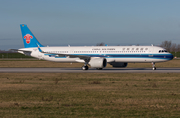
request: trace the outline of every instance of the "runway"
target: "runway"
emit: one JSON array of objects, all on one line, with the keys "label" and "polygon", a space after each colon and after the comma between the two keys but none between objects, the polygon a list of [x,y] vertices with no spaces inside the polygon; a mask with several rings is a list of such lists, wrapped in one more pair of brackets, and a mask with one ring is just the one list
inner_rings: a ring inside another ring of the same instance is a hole
[{"label": "runway", "polygon": [[90,69],[85,71],[81,70],[81,68],[0,68],[0,73],[180,73],[180,68],[156,68],[158,69],[153,71],[152,68],[105,68],[102,70],[98,70],[91,68]]}]

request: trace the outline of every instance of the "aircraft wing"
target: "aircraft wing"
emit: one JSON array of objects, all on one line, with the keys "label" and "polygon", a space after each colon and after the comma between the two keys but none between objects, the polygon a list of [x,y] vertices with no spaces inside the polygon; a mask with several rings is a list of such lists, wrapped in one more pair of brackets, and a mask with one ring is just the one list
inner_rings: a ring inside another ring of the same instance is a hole
[{"label": "aircraft wing", "polygon": [[43,52],[41,53],[52,54],[59,56],[59,57],[64,56],[71,58],[78,58],[86,60],[84,59],[90,59],[91,57],[90,56],[80,55],[74,55],[68,54],[54,53]]},{"label": "aircraft wing", "polygon": [[38,49],[41,53],[52,54],[60,56],[58,57],[65,56],[66,56],[70,58],[80,58],[81,59],[88,60],[92,57],[89,56],[81,55],[79,55],[65,54],[59,53],[53,53],[45,52],[42,50],[41,49],[38,45]]}]

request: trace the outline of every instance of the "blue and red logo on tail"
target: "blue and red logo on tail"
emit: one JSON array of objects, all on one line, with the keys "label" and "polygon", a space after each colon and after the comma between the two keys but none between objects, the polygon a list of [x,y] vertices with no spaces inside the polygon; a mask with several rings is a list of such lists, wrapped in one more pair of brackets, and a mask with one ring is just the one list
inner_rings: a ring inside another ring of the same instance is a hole
[{"label": "blue and red logo on tail", "polygon": [[25,39],[27,44],[29,44],[31,39],[34,37],[29,34],[27,34],[24,36],[24,40]]}]

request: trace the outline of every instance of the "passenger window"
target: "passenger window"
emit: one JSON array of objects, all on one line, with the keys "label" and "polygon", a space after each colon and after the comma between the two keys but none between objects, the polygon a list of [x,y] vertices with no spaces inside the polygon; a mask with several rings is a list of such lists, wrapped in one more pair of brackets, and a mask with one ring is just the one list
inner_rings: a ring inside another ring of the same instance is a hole
[{"label": "passenger window", "polygon": [[139,50],[139,48],[136,48],[136,50]]}]

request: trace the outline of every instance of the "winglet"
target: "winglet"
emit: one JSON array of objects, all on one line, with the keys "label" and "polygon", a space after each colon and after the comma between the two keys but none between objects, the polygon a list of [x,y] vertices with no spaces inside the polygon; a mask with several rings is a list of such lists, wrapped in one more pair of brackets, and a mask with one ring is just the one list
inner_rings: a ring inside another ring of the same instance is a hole
[{"label": "winglet", "polygon": [[37,43],[39,52],[44,53],[44,50],[43,52],[38,44]]}]

